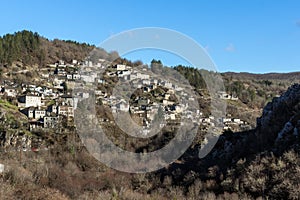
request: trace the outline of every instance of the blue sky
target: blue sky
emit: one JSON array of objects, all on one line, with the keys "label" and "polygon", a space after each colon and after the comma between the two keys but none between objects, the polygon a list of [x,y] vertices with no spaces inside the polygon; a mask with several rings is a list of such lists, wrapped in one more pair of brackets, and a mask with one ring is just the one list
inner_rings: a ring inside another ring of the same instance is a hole
[{"label": "blue sky", "polygon": [[[300,1],[292,1],[250,0],[240,1],[218,0],[172,1],[150,0],[152,1],[130,0],[125,1],[91,0],[82,1],[76,0],[53,0],[49,1],[33,0],[24,1],[18,0],[2,1],[0,17],[0,35],[25,29],[35,31],[50,39],[58,38],[75,40],[81,42],[86,42],[97,45],[110,36],[129,29],[144,27],[160,27],[172,29],[183,33],[191,37],[204,47],[216,64],[219,71],[242,71],[263,73],[268,72],[281,72],[300,71]],[[141,59],[148,63],[153,56],[162,60],[164,64],[173,65],[184,61],[177,57],[158,51],[154,52],[147,51],[130,54],[126,57],[133,59]]]}]

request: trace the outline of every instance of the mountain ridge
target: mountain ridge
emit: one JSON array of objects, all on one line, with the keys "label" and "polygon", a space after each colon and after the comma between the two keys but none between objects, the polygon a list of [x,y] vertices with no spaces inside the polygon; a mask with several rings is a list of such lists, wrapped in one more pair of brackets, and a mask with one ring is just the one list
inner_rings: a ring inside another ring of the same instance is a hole
[{"label": "mountain ridge", "polygon": [[300,79],[300,71],[298,72],[287,72],[283,73],[271,72],[265,73],[259,74],[261,73],[240,72],[226,72],[220,73],[227,76],[232,76],[233,78],[248,79],[253,79],[262,80],[266,79],[271,80],[287,80],[294,79],[292,80]]},{"label": "mountain ridge", "polygon": [[[35,64],[44,65],[55,62],[59,60],[64,60],[70,63],[72,59],[84,60],[89,54],[92,50],[96,48],[101,51],[102,57],[107,60],[111,55],[103,49],[99,48],[92,44],[77,42],[72,40],[68,40],[56,39],[50,40],[36,32],[34,32],[27,30],[21,30],[23,31],[18,31],[12,34],[6,34],[0,37],[0,66],[6,65],[10,65],[14,62],[19,60],[22,57],[32,57],[27,59],[22,60],[24,65],[31,65]],[[262,73],[240,72],[229,72],[222,72],[220,73],[226,76],[231,76],[235,78],[260,79],[289,79],[292,77],[293,79],[300,78],[300,72],[287,72],[282,73],[272,72]],[[21,54],[20,50],[26,51]],[[30,50],[27,52],[28,48]]]}]

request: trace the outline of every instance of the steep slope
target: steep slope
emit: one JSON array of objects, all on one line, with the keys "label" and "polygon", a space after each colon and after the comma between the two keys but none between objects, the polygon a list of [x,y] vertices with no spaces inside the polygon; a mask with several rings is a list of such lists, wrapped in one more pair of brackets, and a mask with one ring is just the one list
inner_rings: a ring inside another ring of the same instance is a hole
[{"label": "steep slope", "polygon": [[[74,41],[68,40],[58,40],[60,39],[49,40],[44,37],[40,36],[38,33],[34,33],[30,31],[24,30],[11,34],[7,34],[0,38],[0,66],[9,66],[15,62],[19,62],[25,65],[37,65],[41,66],[61,60],[69,62],[73,59],[82,60],[86,58],[93,49],[95,49],[95,46],[84,43],[79,43]],[[101,57],[105,59],[109,58],[110,54],[102,49],[97,49],[101,53]]]},{"label": "steep slope", "polygon": [[24,146],[22,147],[27,148],[30,146],[31,142],[31,134],[28,130],[27,132],[28,119],[17,110],[19,109],[15,106],[6,101],[4,101],[0,99],[0,147],[3,148],[14,148],[17,146]]},{"label": "steep slope", "polygon": [[206,159],[211,159],[223,163],[223,167],[229,164],[237,162],[241,158],[246,158],[252,155],[255,155],[260,152],[267,151],[271,151],[278,155],[289,149],[296,149],[299,145],[299,137],[298,137],[300,125],[300,84],[294,84],[281,96],[275,98],[265,106],[262,116],[257,119],[257,127],[253,130],[247,132],[229,133],[223,134],[220,138],[214,149]]},{"label": "steep slope", "polygon": [[211,152],[204,159],[199,159],[197,155],[197,148],[189,149],[181,159],[184,162],[174,163],[167,168],[156,173],[162,181],[170,179],[174,186],[183,186],[188,195],[194,194],[196,199],[202,199],[201,196],[210,192],[212,200],[218,195],[222,196],[226,199],[230,198],[245,199],[254,199],[258,198],[267,199],[300,199],[299,185],[300,179],[300,150],[299,146],[300,142],[299,136],[300,124],[300,84],[294,84],[281,96],[268,103],[264,109],[262,116],[257,119],[257,127],[251,131],[233,133],[227,132],[221,135],[217,143]]}]

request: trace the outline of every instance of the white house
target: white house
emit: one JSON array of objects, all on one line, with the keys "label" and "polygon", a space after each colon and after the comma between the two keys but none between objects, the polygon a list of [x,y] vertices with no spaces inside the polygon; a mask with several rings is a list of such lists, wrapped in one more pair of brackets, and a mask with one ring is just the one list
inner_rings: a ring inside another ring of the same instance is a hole
[{"label": "white house", "polygon": [[42,109],[35,109],[34,112],[34,118],[38,120],[39,119],[41,119],[46,116],[46,111]]},{"label": "white house", "polygon": [[162,102],[164,106],[169,105],[173,105],[174,103],[174,102],[164,99],[163,98],[163,102]]},{"label": "white house", "polygon": [[84,60],[84,66],[92,67],[93,66],[93,62],[91,61],[86,60],[85,62]]},{"label": "white house", "polygon": [[27,118],[31,119],[34,118],[34,109],[35,111],[34,107],[30,107],[26,108],[20,111],[23,113],[23,114],[27,116]]},{"label": "white house", "polygon": [[173,112],[171,115],[170,113],[170,118],[171,120],[175,120],[176,118],[176,116]]},{"label": "white house", "polygon": [[100,90],[95,90],[95,95],[106,98],[107,97],[107,93]]},{"label": "white house", "polygon": [[136,78],[141,79],[149,79],[150,77],[148,74],[136,73]]},{"label": "white house", "polygon": [[115,67],[118,71],[122,71],[126,69],[126,65],[117,64]]},{"label": "white house", "polygon": [[239,124],[243,122],[238,118],[234,118],[233,121],[234,123],[238,123]]},{"label": "white house", "polygon": [[170,98],[170,94],[169,93],[165,93],[164,95],[164,99],[168,100]]},{"label": "white house", "polygon": [[58,106],[58,113],[59,115],[63,115],[69,117],[74,117],[74,110],[72,106]]},{"label": "white house", "polygon": [[67,74],[66,77],[68,80],[72,80],[73,78],[72,74]]},{"label": "white house", "polygon": [[42,72],[41,75],[44,79],[48,79],[50,77],[50,73],[48,72]]},{"label": "white house", "polygon": [[143,81],[142,79],[142,84],[146,85],[150,85],[151,84],[150,80],[144,79]]},{"label": "white house", "polygon": [[172,83],[170,82],[163,82],[162,85],[163,86],[167,88],[172,88]]},{"label": "white house", "polygon": [[224,99],[231,99],[231,95],[230,95],[223,91],[220,91],[218,92],[219,98]]},{"label": "white house", "polygon": [[74,97],[71,95],[63,95],[59,97],[60,102],[61,101],[66,105],[68,105],[72,106],[76,104],[78,100],[78,98]]},{"label": "white house", "polygon": [[65,82],[65,77],[63,76],[56,76],[53,80],[53,85],[58,86],[59,86],[63,83]]},{"label": "white house", "polygon": [[42,106],[42,104],[41,97],[36,95],[28,94],[23,96],[22,96],[18,98],[18,107],[37,107]]},{"label": "white house", "polygon": [[22,110],[20,111],[27,116],[27,118],[31,119],[35,119],[37,120],[41,119],[46,116],[46,110],[38,108],[30,107],[28,107]]},{"label": "white house", "polygon": [[118,77],[122,77],[127,76],[131,74],[131,72],[127,70],[123,70],[117,73],[118,75]]},{"label": "white house", "polygon": [[211,121],[211,119],[209,118],[203,118],[202,121],[204,123],[210,123]]},{"label": "white house", "polygon": [[236,97],[232,96],[231,99],[231,100],[236,101],[238,100],[238,97]]},{"label": "white house", "polygon": [[175,111],[176,113],[180,113],[183,112],[184,108],[182,106],[176,105],[175,107]]},{"label": "white house", "polygon": [[222,122],[225,123],[230,123],[232,121],[231,118],[222,118]]},{"label": "white house", "polygon": [[3,90],[3,92],[7,94],[8,97],[16,97],[17,96],[17,92],[15,88],[7,86],[5,86]]},{"label": "white house", "polygon": [[0,173],[3,173],[4,171],[4,165],[2,164],[0,164]]},{"label": "white house", "polygon": [[101,84],[105,84],[107,82],[103,79],[99,78],[98,77],[97,82]]},{"label": "white house", "polygon": [[76,60],[72,60],[72,64],[75,65],[79,64],[78,63],[78,61]]},{"label": "white house", "polygon": [[74,77],[71,77],[75,80],[79,80],[81,78],[80,74],[76,74],[76,73],[72,75]]}]

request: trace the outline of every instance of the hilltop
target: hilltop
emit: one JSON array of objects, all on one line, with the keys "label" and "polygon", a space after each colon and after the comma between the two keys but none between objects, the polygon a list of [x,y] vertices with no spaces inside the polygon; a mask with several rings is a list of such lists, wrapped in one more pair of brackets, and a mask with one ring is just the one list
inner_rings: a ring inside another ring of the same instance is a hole
[{"label": "hilltop", "polygon": [[83,60],[88,54],[91,51],[96,47],[85,43],[79,43],[74,41],[66,40],[68,41],[55,39],[51,41],[41,36],[37,32],[34,33],[30,31],[25,30],[11,34],[7,34],[0,38],[0,65],[4,66],[8,66],[15,62],[19,62],[26,66],[31,65],[35,65],[37,64],[41,66],[61,60],[70,61],[75,58]]}]

